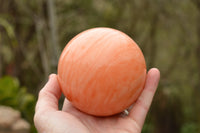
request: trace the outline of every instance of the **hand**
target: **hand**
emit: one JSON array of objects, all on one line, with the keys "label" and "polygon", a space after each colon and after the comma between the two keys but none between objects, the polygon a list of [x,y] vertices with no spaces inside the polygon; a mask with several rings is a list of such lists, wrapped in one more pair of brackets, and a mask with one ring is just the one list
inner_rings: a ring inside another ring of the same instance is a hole
[{"label": "hand", "polygon": [[36,107],[35,113],[34,120],[35,125],[39,133],[140,133],[142,129],[146,116],[150,106],[158,84],[160,77],[160,73],[158,69],[152,68],[148,73],[144,89],[137,101],[134,104],[132,108],[127,116],[119,115],[108,117],[95,117],[81,112],[74,108],[69,101],[65,99],[62,110],[58,110],[58,101],[61,95],[61,91],[58,83],[56,74],[51,74],[49,80],[44,87],[40,92]]}]

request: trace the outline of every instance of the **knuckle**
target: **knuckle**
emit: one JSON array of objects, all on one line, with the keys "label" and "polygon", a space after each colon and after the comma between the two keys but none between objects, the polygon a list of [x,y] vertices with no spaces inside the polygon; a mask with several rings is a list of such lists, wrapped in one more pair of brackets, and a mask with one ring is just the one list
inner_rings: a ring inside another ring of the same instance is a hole
[{"label": "knuckle", "polygon": [[51,94],[46,91],[43,89],[41,89],[38,95],[39,95],[39,98],[50,97],[51,97]]},{"label": "knuckle", "polygon": [[149,109],[148,105],[144,103],[141,99],[138,99],[137,103],[138,105],[139,106],[145,110],[146,111],[150,110]]}]

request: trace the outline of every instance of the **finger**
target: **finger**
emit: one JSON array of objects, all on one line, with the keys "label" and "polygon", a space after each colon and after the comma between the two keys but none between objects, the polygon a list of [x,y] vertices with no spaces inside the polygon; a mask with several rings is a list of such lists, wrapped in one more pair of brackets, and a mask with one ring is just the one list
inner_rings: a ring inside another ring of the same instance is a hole
[{"label": "finger", "polygon": [[67,111],[74,109],[73,105],[71,104],[67,98],[65,98],[62,110],[66,112]]},{"label": "finger", "polygon": [[143,125],[148,111],[152,102],[153,97],[156,91],[160,77],[160,73],[158,69],[154,68],[153,68],[151,69],[150,69],[147,75],[147,77],[144,89],[138,99],[135,103],[132,109],[131,109],[129,117],[134,120],[138,124],[141,129]]},{"label": "finger", "polygon": [[59,86],[59,84],[57,80],[57,76],[56,74],[52,74],[49,76],[49,80],[46,84],[41,90],[39,93],[38,102],[37,100],[36,108],[36,112],[45,111],[59,110],[58,109],[58,101],[61,95],[61,90]]}]

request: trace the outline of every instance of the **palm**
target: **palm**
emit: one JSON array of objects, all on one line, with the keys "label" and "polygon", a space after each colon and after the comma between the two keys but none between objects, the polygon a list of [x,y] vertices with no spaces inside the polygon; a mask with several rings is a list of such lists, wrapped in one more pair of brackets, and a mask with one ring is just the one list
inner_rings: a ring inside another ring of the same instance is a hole
[{"label": "palm", "polygon": [[68,121],[70,117],[70,119],[72,123],[75,123],[79,125],[79,127],[83,127],[85,128],[80,130],[82,131],[85,130],[85,131],[93,133],[95,132],[102,133],[100,132],[113,133],[122,133],[122,131],[125,133],[125,132],[129,133],[128,132],[132,133],[141,131],[140,130],[139,125],[132,119],[128,117],[123,117],[121,114],[109,117],[96,117],[89,115],[86,114],[79,111],[73,107],[66,101],[65,100],[65,104],[63,110],[66,113],[63,113],[63,117],[68,117]]},{"label": "palm", "polygon": [[106,117],[95,117],[81,112],[73,107],[69,101],[66,98],[64,103],[63,108],[60,112],[58,109],[58,101],[60,97],[61,93],[60,89],[58,84],[56,75],[51,76],[50,80],[40,92],[39,97],[36,108],[36,112],[34,118],[35,125],[39,132],[54,133],[54,132],[59,133],[72,133],[70,132],[77,133],[100,133],[104,132],[109,133],[140,133],[147,113],[149,108],[154,94],[156,90],[159,79],[159,71],[154,69],[149,71],[146,82],[145,87],[142,93],[127,116],[123,116],[119,114],[114,116]]}]

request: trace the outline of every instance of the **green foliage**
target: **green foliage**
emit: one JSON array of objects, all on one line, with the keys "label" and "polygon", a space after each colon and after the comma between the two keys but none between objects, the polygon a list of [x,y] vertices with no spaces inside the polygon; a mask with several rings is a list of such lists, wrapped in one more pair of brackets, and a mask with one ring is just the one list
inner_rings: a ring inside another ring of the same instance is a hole
[{"label": "green foliage", "polygon": [[32,128],[34,131],[33,125],[33,121],[34,109],[36,101],[35,97],[31,94],[26,91],[26,88],[22,87],[20,87],[19,81],[15,78],[9,76],[5,76],[5,77],[0,78],[0,95],[1,93],[0,100],[0,105],[3,105],[10,106],[20,111],[21,112],[23,117],[32,124]]},{"label": "green foliage", "polygon": [[153,133],[154,131],[154,129],[152,128],[156,127],[152,124],[154,123],[144,123],[144,125],[142,129],[142,133]]},{"label": "green foliage", "polygon": [[193,123],[187,123],[183,124],[183,127],[181,129],[181,133],[199,133],[200,132],[200,128],[198,124],[197,126],[197,123],[191,122]]},{"label": "green foliage", "polygon": [[7,20],[0,16],[0,27],[1,25],[4,29],[5,27],[6,34],[7,32],[7,35],[10,39],[13,46],[16,46],[17,45],[17,41],[15,35],[14,29],[13,25],[8,22]]}]

